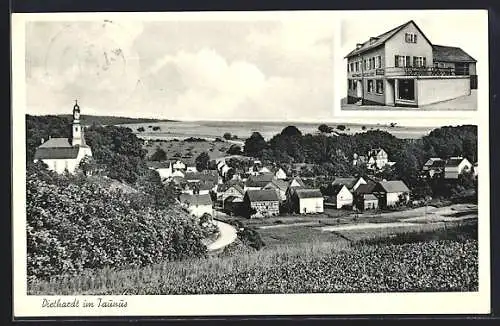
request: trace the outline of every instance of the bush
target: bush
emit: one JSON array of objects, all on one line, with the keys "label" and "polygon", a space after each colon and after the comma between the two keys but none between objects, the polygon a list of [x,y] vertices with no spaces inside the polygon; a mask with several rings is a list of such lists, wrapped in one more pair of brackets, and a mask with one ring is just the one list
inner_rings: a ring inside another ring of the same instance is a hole
[{"label": "bush", "polygon": [[336,128],[341,131],[344,131],[346,128],[346,126],[344,125],[338,125]]},{"label": "bush", "polygon": [[225,134],[224,132],[223,138],[227,140],[230,140],[232,137],[231,133],[227,132]]},{"label": "bush", "polygon": [[[113,191],[96,183],[82,182],[78,184],[62,179],[53,184],[30,174],[27,179],[27,198],[26,202],[27,216],[27,247],[28,277],[31,281],[50,277],[81,273],[86,269],[93,269],[106,267],[119,268],[130,266],[143,266],[164,261],[176,260],[192,257],[206,256],[206,248],[201,241],[204,236],[204,229],[198,225],[197,220],[188,216],[180,208],[172,206],[167,209],[153,208],[148,201],[149,197],[128,196],[119,191]],[[135,203],[130,199],[135,197]]]},{"label": "bush", "polygon": [[137,128],[137,131],[140,132],[144,132],[145,130],[145,128],[144,127],[141,127]]}]

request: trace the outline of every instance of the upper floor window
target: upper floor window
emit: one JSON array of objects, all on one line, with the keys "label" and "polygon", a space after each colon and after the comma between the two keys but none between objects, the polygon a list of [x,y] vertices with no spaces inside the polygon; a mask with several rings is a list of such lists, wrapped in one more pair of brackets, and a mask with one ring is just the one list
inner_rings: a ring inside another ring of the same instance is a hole
[{"label": "upper floor window", "polygon": [[358,72],[359,70],[359,62],[355,62],[355,71]]},{"label": "upper floor window", "polygon": [[408,43],[417,43],[417,34],[413,33],[405,33],[405,41]]},{"label": "upper floor window", "polygon": [[350,70],[351,72],[354,71],[354,63],[350,63]]},{"label": "upper floor window", "polygon": [[411,65],[411,57],[409,56],[405,56],[395,55],[395,59],[394,64],[395,62],[395,67],[410,67]]},{"label": "upper floor window", "polygon": [[381,64],[382,59],[381,61],[381,56],[378,56],[377,59],[377,68],[382,68],[382,62]]},{"label": "upper floor window", "polygon": [[426,65],[426,58],[421,56],[414,56],[413,59],[413,66],[418,67],[425,67]]}]

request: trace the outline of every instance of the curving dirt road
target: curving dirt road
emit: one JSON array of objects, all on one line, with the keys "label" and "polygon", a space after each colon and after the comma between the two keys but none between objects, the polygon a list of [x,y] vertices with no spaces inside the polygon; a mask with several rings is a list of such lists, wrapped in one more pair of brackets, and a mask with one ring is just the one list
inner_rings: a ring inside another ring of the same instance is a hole
[{"label": "curving dirt road", "polygon": [[235,241],[237,237],[237,232],[235,228],[231,225],[220,221],[214,221],[214,222],[218,228],[220,233],[218,238],[212,243],[207,246],[208,251],[213,251],[221,249]]}]

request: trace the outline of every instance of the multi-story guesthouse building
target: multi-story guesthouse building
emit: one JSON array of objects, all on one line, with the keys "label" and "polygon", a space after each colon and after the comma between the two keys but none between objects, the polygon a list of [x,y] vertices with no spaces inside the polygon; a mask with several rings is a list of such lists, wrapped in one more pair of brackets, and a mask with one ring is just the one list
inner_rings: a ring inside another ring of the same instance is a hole
[{"label": "multi-story guesthouse building", "polygon": [[80,108],[77,102],[74,104],[73,111],[72,133],[70,138],[59,138],[51,137],[46,141],[42,140],[42,144],[37,149],[34,157],[34,161],[42,161],[47,165],[49,170],[52,170],[58,173],[62,173],[66,171],[73,174],[77,169],[82,159],[87,156],[92,158],[92,152],[90,147],[86,144],[83,129],[80,120]]},{"label": "multi-story guesthouse building", "polygon": [[377,105],[416,107],[452,99],[471,94],[471,89],[477,89],[476,60],[460,48],[433,44],[412,20],[359,44],[346,56],[347,62],[348,103],[372,104]]}]

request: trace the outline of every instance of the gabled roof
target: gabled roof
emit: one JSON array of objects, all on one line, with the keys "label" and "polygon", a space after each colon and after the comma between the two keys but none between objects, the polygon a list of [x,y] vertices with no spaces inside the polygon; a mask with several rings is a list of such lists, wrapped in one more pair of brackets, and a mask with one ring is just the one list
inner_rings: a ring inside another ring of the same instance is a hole
[{"label": "gabled roof", "polygon": [[320,190],[318,189],[297,189],[295,192],[298,198],[322,198],[323,196]]},{"label": "gabled roof", "polygon": [[371,194],[364,194],[363,196],[364,200],[378,200],[378,199],[375,195]]},{"label": "gabled roof", "polygon": [[281,180],[277,179],[279,180],[273,180],[264,187],[267,187],[273,185],[280,190],[285,191],[288,187],[288,183],[285,181]]},{"label": "gabled roof", "polygon": [[336,184],[331,186],[331,192],[332,192],[334,196],[338,195],[339,192],[345,187],[349,190],[347,186],[343,184]]},{"label": "gabled roof", "polygon": [[252,175],[247,179],[246,184],[247,187],[259,187],[261,188],[265,186],[273,180],[275,180],[275,176],[272,174],[262,174],[258,175]]},{"label": "gabled roof", "polygon": [[292,184],[295,180],[299,185],[299,187],[305,187],[305,185],[301,178],[297,177],[294,177],[290,182],[290,186],[292,186]]},{"label": "gabled roof", "polygon": [[375,182],[370,181],[366,184],[362,184],[353,192],[356,194],[368,194],[372,193],[373,189],[375,188],[376,184]]},{"label": "gabled roof", "polygon": [[403,181],[399,180],[392,180],[390,181],[380,181],[378,184],[384,191],[388,193],[403,192],[407,192],[411,191],[409,189]]},{"label": "gabled roof", "polygon": [[191,206],[194,205],[212,205],[212,200],[209,194],[196,195],[182,194],[178,197],[181,202],[182,203],[186,203]]},{"label": "gabled roof", "polygon": [[439,45],[432,45],[433,54],[433,58],[434,62],[438,61],[439,62],[457,62],[466,63],[477,62],[476,60],[459,47],[455,47]]},{"label": "gabled roof", "polygon": [[350,189],[354,186],[358,179],[354,177],[349,177],[345,178],[341,177],[336,177],[332,183],[332,186],[343,185],[344,185],[349,189]]},{"label": "gabled roof", "polygon": [[73,159],[77,158],[79,152],[79,148],[82,147],[88,148],[88,145],[76,146],[72,146],[69,138],[51,138],[45,142],[38,147],[35,153],[34,159]]},{"label": "gabled roof", "polygon": [[446,162],[446,167],[457,167],[463,160],[467,160],[465,158],[461,157],[450,157]]},{"label": "gabled roof", "polygon": [[[375,37],[370,38],[368,41],[364,42],[360,48],[353,50],[344,57],[347,58],[363,53],[371,49],[377,48],[377,47],[381,46],[395,35],[405,27],[410,24],[413,23],[417,29],[428,42],[432,44],[429,40],[414,21],[411,20],[390,30],[386,32]],[[371,42],[370,43],[370,39],[375,41]]]},{"label": "gabled roof", "polygon": [[268,190],[247,190],[246,194],[251,202],[266,201],[279,201],[278,195],[277,194],[275,190],[270,189]]},{"label": "gabled roof", "polygon": [[226,191],[231,188],[233,188],[242,195],[244,195],[245,192],[244,191],[242,187],[238,184],[231,184],[233,185],[229,185],[224,191]]},{"label": "gabled roof", "polygon": [[171,162],[169,161],[146,161],[146,165],[151,168],[158,169],[162,169],[171,167]]},{"label": "gabled roof", "polygon": [[195,180],[206,181],[217,182],[218,180],[218,176],[217,171],[213,170],[204,170],[206,171],[198,172],[186,172],[185,175],[185,179],[188,180]]}]

